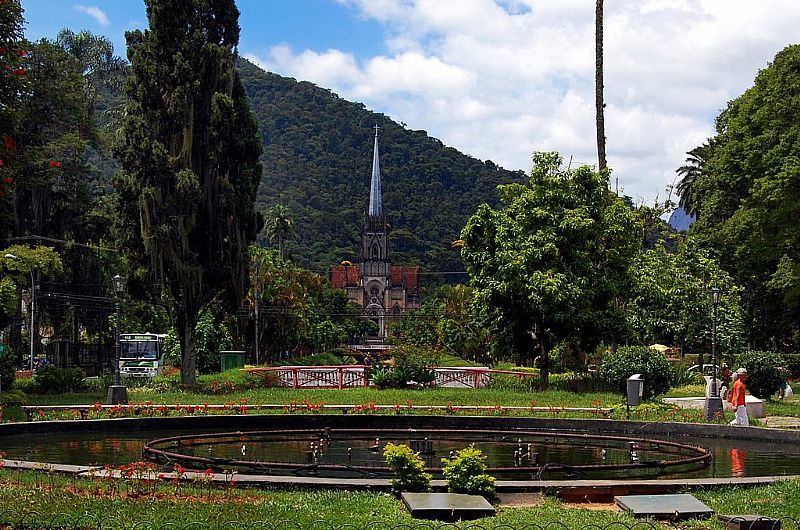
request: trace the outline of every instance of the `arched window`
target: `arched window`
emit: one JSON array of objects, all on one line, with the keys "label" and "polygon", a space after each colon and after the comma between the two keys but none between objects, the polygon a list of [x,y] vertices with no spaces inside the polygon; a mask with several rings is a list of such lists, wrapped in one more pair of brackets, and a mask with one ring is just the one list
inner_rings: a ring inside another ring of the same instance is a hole
[{"label": "arched window", "polygon": [[372,250],[372,258],[379,258],[379,248],[377,245],[373,245]]},{"label": "arched window", "polygon": [[399,316],[401,313],[401,309],[399,305],[400,304],[395,304],[392,309],[392,314],[395,316]]}]

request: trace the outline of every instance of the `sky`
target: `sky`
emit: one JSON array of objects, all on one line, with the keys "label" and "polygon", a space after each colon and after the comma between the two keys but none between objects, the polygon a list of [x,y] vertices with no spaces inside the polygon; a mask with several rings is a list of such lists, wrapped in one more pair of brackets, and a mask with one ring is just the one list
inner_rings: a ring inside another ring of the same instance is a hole
[{"label": "sky", "polygon": [[[450,146],[482,160],[489,159],[505,168],[529,170],[533,151],[559,151],[573,165],[596,164],[594,85],[594,0],[239,0],[241,35],[238,53],[270,71],[316,84],[415,129],[421,129]],[[797,29],[800,25],[800,1],[790,0],[605,0],[605,80],[607,155],[614,185],[639,203],[650,204],[667,196],[667,187],[675,182],[675,169],[683,164],[687,152],[714,134],[714,119],[730,100],[742,94],[780,49],[797,42]],[[119,54],[125,56],[124,31],[147,26],[143,0],[23,0],[28,39],[54,38],[62,27],[105,35],[113,41]]]}]

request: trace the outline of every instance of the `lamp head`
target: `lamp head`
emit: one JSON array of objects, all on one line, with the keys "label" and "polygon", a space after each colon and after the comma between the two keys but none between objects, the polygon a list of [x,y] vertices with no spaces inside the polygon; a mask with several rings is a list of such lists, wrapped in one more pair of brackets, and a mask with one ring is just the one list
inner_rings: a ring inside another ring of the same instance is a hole
[{"label": "lamp head", "polygon": [[124,289],[125,279],[117,273],[112,279],[112,284],[114,292],[118,294],[122,293]]},{"label": "lamp head", "polygon": [[715,306],[719,304],[720,302],[722,291],[717,287],[712,287],[709,291],[712,304]]}]

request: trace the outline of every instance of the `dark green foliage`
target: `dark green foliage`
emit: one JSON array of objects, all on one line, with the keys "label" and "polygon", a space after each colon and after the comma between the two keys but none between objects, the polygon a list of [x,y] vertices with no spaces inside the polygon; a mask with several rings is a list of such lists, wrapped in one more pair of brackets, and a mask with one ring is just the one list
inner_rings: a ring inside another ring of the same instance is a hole
[{"label": "dark green foliage", "polygon": [[[2,398],[0,401],[0,405],[7,410],[12,407],[24,406],[28,404],[28,396],[22,391],[18,389],[14,389],[6,390],[5,385],[2,390]],[[5,416],[5,412],[4,410],[0,415],[4,415],[4,419],[8,420],[9,416]]]},{"label": "dark green foliage", "polygon": [[[292,359],[280,364],[293,365],[318,366],[331,366],[349,364],[355,364],[353,357],[346,355],[346,350],[339,350],[339,354],[331,352],[326,352]],[[344,356],[340,355],[345,352]]]},{"label": "dark green foliage", "polygon": [[472,309],[473,291],[470,287],[461,284],[453,286],[446,285],[433,289],[428,289],[420,308],[412,312],[405,313],[400,320],[390,322],[391,343],[414,345],[477,362],[489,363],[488,352],[492,334],[475,320]]},{"label": "dark green foliage", "polygon": [[760,399],[768,399],[776,393],[786,378],[786,374],[782,369],[785,365],[785,360],[780,353],[767,351],[748,351],[737,356],[737,367],[743,367],[747,369],[748,375],[746,386],[750,393]]},{"label": "dark green foliage", "polygon": [[748,342],[765,349],[796,350],[799,342],[800,310],[800,231],[796,228],[800,214],[800,157],[800,97],[800,45],[790,45],[777,54],[772,63],[759,72],[752,87],[728,104],[716,120],[716,134],[708,144],[701,175],[694,182],[692,196],[699,210],[699,218],[692,231],[693,236],[715,249],[722,265],[742,286],[746,295],[743,300]]},{"label": "dark green foliage", "polygon": [[493,350],[496,358],[517,354],[517,365],[531,365],[536,356],[544,385],[549,377],[549,357],[552,346],[563,340],[571,340],[588,350],[605,337],[616,337],[623,318],[618,301],[628,289],[628,270],[631,259],[641,247],[634,214],[622,201],[607,191],[607,173],[597,173],[587,166],[571,169],[562,167],[562,158],[556,153],[536,153],[528,185],[512,184],[499,187],[503,208],[495,209],[484,203],[469,220],[462,233],[463,241],[462,258],[469,273],[475,295],[474,304],[480,323],[494,333]]},{"label": "dark green foliage", "polygon": [[642,374],[644,378],[644,384],[643,399],[650,400],[659,395],[664,394],[670,390],[671,370],[670,364],[664,355],[654,350],[641,346],[635,347],[623,347],[614,352],[607,353],[600,368],[600,374],[607,384],[623,395],[627,395],[627,379],[634,374]]},{"label": "dark green foliage", "polygon": [[383,451],[383,455],[387,465],[393,474],[392,485],[395,492],[424,492],[430,490],[430,483],[432,476],[424,471],[425,467],[424,461],[406,445],[400,444],[387,443]]},{"label": "dark green foliage", "polygon": [[47,394],[56,394],[76,392],[82,392],[85,388],[84,378],[87,376],[81,368],[60,368],[50,365],[37,370],[34,377],[35,389],[36,393]]},{"label": "dark green foliage", "polygon": [[[264,249],[253,244],[250,249],[251,261],[251,287],[249,298],[252,305],[257,295],[259,302],[259,319],[261,354],[260,363],[282,363],[289,359],[322,352],[348,342],[359,340],[366,332],[371,321],[361,318],[362,309],[349,301],[345,292],[339,289],[332,289],[326,279],[318,274],[301,268],[290,261],[280,258],[277,251]],[[252,328],[247,334],[252,337]]]},{"label": "dark green foliage", "polygon": [[[200,374],[208,374],[220,372],[220,352],[232,350],[232,338],[229,330],[222,322],[218,322],[212,310],[202,310],[194,330],[194,336],[196,341],[197,363],[197,369]],[[171,330],[165,338],[163,345],[167,362],[172,363],[180,362],[180,343],[174,330]]]},{"label": "dark green foliage", "polygon": [[487,458],[480,449],[470,446],[456,452],[452,458],[442,458],[444,464],[443,473],[448,483],[448,490],[452,493],[458,493],[484,496],[488,499],[493,499],[495,492],[495,478],[485,473],[487,467],[486,462]]},{"label": "dark green foliage", "polygon": [[205,1],[149,0],[146,5],[150,30],[130,32],[126,35],[132,74],[126,86],[127,104],[121,139],[117,151],[124,170],[115,181],[130,237],[127,244],[166,297],[181,342],[183,382],[194,384],[196,361],[194,330],[201,310],[217,302],[230,308],[240,305],[247,284],[248,246],[260,228],[254,208],[255,193],[262,173],[258,160],[261,144],[257,127],[235,68],[235,50],[239,39],[238,12],[232,0]]},{"label": "dark green foliage", "polygon": [[2,385],[2,389],[4,393],[8,390],[12,390],[16,375],[16,354],[6,345],[4,353],[0,353],[0,382]]},{"label": "dark green foliage", "polygon": [[432,383],[435,379],[435,374],[431,368],[439,364],[439,356],[437,352],[428,348],[409,345],[402,345],[392,349],[392,356],[394,361],[395,377],[397,381],[402,381],[407,385],[413,383],[420,385],[424,385]]},{"label": "dark green foliage", "polygon": [[482,162],[443,145],[424,131],[408,130],[383,115],[368,111],[363,105],[344,100],[324,88],[265,72],[243,59],[239,64],[239,70],[253,109],[258,118],[264,142],[262,161],[265,171],[257,202],[260,209],[265,210],[275,204],[285,204],[293,214],[297,238],[284,244],[287,254],[303,266],[322,271],[346,259],[357,263],[365,212],[368,205],[374,126],[379,124],[383,204],[393,229],[389,241],[393,262],[421,265],[426,270],[463,271],[458,252],[451,246],[471,213],[483,202],[497,204],[496,184],[523,180],[523,173],[503,170],[490,161]]},{"label": "dark green foliage", "polygon": [[733,355],[741,351],[744,343],[744,329],[741,306],[741,289],[726,271],[722,269],[709,251],[699,247],[694,241],[687,241],[681,244],[677,252],[669,252],[662,246],[641,252],[635,258],[631,267],[629,287],[626,294],[627,337],[634,343],[680,345],[695,351],[710,350],[713,311],[709,291],[712,286],[720,288],[723,293],[718,307],[717,340],[720,351],[727,355]]}]

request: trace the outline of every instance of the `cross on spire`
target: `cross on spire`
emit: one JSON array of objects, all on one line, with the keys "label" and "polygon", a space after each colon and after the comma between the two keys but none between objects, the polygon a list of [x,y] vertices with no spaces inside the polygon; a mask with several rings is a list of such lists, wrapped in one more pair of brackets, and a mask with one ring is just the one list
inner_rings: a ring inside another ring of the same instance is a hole
[{"label": "cross on spire", "polygon": [[375,131],[375,135],[376,137],[378,136],[378,132],[380,128],[376,123],[374,126]]}]

